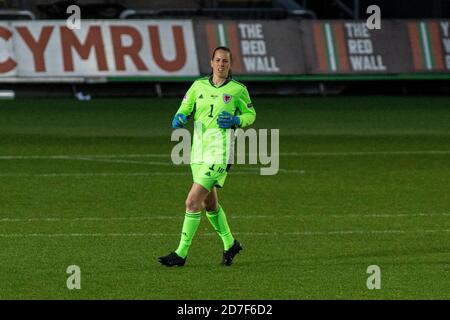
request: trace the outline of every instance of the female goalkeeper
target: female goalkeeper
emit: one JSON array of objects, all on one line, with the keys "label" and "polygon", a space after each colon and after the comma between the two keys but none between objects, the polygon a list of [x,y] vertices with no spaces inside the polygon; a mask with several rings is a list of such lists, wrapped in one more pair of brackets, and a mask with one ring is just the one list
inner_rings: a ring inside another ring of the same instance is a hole
[{"label": "female goalkeeper", "polygon": [[228,225],[225,212],[218,202],[217,188],[223,187],[233,156],[233,150],[234,130],[229,130],[250,125],[255,121],[256,113],[253,107],[246,86],[232,79],[231,75],[232,55],[230,49],[226,47],[217,47],[212,54],[211,64],[212,72],[210,76],[198,79],[194,82],[186,94],[172,122],[172,128],[182,128],[190,117],[194,119],[194,135],[191,159],[191,168],[193,176],[193,184],[185,202],[186,211],[179,245],[177,249],[166,256],[158,258],[160,263],[167,266],[184,266],[190,245],[200,223],[201,213],[205,208],[207,218],[223,241],[224,249],[222,260],[223,265],[230,266],[235,256],[242,248],[241,244],[234,238]]}]

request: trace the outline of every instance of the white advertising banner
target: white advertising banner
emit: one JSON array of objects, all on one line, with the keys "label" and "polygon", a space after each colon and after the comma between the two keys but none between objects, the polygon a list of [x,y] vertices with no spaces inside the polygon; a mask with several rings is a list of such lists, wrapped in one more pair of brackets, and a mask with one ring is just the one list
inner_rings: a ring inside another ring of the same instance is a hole
[{"label": "white advertising banner", "polygon": [[0,24],[0,77],[11,76],[27,77],[120,76],[199,76],[198,61],[192,24],[191,20],[134,20],[130,21],[118,20],[83,20],[80,29],[70,30],[66,25],[66,21],[23,21],[4,23]]},{"label": "white advertising banner", "polygon": [[13,33],[10,29],[8,23],[0,23],[0,77],[9,76],[17,76],[17,63],[14,58],[15,56],[13,48]]}]

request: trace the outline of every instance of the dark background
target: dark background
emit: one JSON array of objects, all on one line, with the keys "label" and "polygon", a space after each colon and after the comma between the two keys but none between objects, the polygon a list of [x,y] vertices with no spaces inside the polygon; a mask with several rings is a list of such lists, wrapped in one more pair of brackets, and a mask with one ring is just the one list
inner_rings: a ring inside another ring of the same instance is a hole
[{"label": "dark background", "polygon": [[[291,11],[297,9],[311,10],[318,19],[356,19],[366,17],[366,8],[371,5],[378,5],[382,10],[382,18],[391,19],[438,18],[450,18],[450,0],[150,0],[80,0],[76,1],[60,0],[0,0],[0,9],[28,10],[34,13],[37,18],[53,19],[66,18],[66,7],[71,4],[78,4],[82,9],[83,15],[87,18],[119,18],[121,13],[126,10],[138,10],[142,11],[157,10],[165,10],[165,12],[159,12],[159,16],[188,15],[196,14],[210,16],[217,13],[213,9],[242,9],[241,15],[245,14],[248,18],[252,15],[260,15],[262,9],[273,17],[275,9]],[[232,18],[233,13],[221,11],[221,17],[228,15]],[[278,11],[279,16],[283,14]]]}]

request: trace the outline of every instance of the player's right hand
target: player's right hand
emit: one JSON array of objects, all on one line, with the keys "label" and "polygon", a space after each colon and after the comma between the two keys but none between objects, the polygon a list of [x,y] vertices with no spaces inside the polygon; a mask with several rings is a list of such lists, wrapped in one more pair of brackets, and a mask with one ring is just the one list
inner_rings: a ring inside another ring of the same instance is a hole
[{"label": "player's right hand", "polygon": [[177,129],[177,128],[181,128],[186,124],[187,120],[186,116],[183,114],[179,113],[175,115],[172,121],[172,128]]}]

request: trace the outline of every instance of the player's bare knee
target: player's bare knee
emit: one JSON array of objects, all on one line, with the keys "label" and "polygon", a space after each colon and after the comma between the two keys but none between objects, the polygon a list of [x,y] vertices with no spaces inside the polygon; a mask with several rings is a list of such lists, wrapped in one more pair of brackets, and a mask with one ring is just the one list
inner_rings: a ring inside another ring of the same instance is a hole
[{"label": "player's bare knee", "polygon": [[201,211],[202,207],[201,203],[200,203],[189,197],[186,200],[185,204],[186,206],[186,211],[191,212],[196,212]]}]

